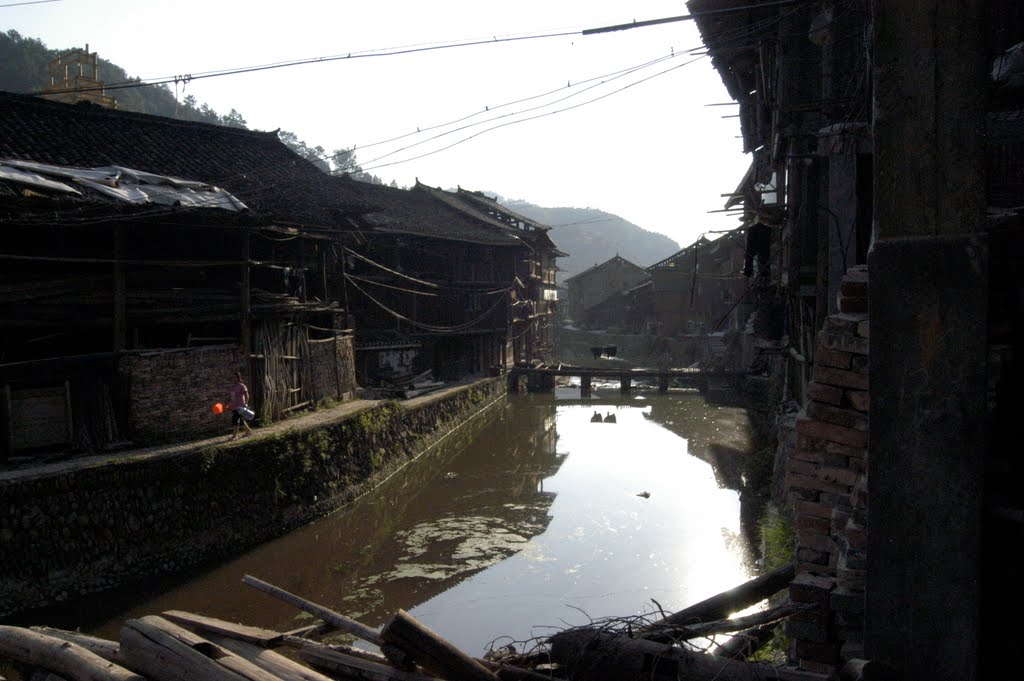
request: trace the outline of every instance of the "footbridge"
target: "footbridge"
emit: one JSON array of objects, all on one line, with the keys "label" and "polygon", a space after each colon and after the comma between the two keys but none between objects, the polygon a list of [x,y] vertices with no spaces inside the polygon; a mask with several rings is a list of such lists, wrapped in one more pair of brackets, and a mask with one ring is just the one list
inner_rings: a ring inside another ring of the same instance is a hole
[{"label": "footbridge", "polygon": [[714,389],[726,389],[735,387],[746,372],[731,370],[709,370],[697,368],[606,368],[573,366],[560,364],[512,368],[509,373],[510,392],[550,392],[554,389],[557,377],[576,377],[580,378],[581,396],[590,396],[593,379],[618,381],[621,393],[628,393],[637,381],[657,381],[658,392],[666,392],[672,387],[695,389],[705,394],[710,386]]}]

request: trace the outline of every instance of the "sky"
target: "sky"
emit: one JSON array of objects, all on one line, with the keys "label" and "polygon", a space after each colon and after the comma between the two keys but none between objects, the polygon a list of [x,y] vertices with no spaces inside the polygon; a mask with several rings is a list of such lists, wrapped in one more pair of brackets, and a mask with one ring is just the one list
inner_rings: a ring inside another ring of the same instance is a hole
[{"label": "sky", "polygon": [[237,109],[253,130],[290,130],[309,145],[331,150],[354,147],[362,168],[389,182],[482,190],[544,206],[595,207],[687,245],[706,232],[739,226],[737,215],[708,212],[723,208],[723,194],[734,191],[750,161],[742,154],[736,105],[710,106],[731,101],[708,57],[702,56],[700,36],[692,20],[584,36],[581,30],[688,14],[683,0],[519,0],[512,2],[445,0],[288,0],[281,2],[218,0],[136,0],[130,3],[110,0],[0,0],[0,28],[40,40],[52,49],[86,47],[145,81],[311,59],[312,63],[188,81],[169,86],[181,98],[191,95],[223,115]]}]

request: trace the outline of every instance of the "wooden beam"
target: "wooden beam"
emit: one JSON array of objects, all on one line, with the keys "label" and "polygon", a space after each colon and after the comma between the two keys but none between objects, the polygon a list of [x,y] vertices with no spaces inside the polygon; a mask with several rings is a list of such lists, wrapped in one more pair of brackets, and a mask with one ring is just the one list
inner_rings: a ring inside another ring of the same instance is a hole
[{"label": "wooden beam", "polygon": [[460,650],[445,639],[416,620],[401,608],[382,629],[381,637],[407,654],[421,667],[444,678],[463,679],[469,681],[497,681],[497,677],[477,661]]},{"label": "wooden beam", "polygon": [[204,634],[216,634],[253,644],[266,648],[280,645],[284,637],[284,633],[235,623],[177,610],[162,612],[163,617],[175,623]]}]

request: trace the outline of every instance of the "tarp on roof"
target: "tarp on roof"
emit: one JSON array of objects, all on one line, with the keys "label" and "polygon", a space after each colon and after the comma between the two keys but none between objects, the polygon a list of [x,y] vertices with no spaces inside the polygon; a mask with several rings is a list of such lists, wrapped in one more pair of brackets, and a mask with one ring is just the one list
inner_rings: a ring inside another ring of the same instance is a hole
[{"label": "tarp on roof", "polygon": [[[95,168],[82,168],[53,165],[13,159],[0,159],[0,179],[54,191],[81,194],[73,185],[85,187],[118,200],[136,204],[176,205],[200,208],[217,208],[234,211],[247,210],[247,206],[228,192],[206,183],[150,173],[120,166],[107,166]],[[60,178],[63,182],[51,178]]]}]

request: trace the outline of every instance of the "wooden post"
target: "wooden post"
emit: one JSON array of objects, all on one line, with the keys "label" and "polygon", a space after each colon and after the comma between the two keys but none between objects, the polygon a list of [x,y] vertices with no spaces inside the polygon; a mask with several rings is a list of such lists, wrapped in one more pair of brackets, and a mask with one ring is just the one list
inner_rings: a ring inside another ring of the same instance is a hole
[{"label": "wooden post", "polygon": [[399,610],[395,615],[384,627],[381,633],[382,638],[408,654],[414,661],[425,669],[446,678],[483,681],[496,681],[498,678],[477,661],[455,647],[449,642],[420,623],[403,610]]},{"label": "wooden post", "polygon": [[333,357],[334,371],[336,382],[336,396],[338,400],[342,400],[342,393],[340,375],[340,365],[338,355],[339,350],[338,345],[338,340],[337,329],[334,329],[333,334],[334,332],[332,347],[333,345]]},{"label": "wooden post", "polygon": [[592,377],[588,375],[582,375],[581,378],[581,397],[587,397],[591,395],[592,387]]},{"label": "wooden post", "polygon": [[659,376],[659,393],[667,393],[669,387],[670,379],[667,374],[663,374]]},{"label": "wooden post", "polygon": [[625,374],[620,377],[620,393],[629,393],[631,389],[631,377]]},{"label": "wooden post", "polygon": [[120,224],[116,224],[114,228],[113,298],[113,315],[112,344],[115,352],[123,351],[127,348],[126,291],[126,277],[122,261],[124,257],[125,245],[125,228]]},{"label": "wooden post", "polygon": [[240,340],[243,351],[243,355],[247,364],[247,374],[251,374],[251,367],[249,367],[251,351],[251,304],[250,300],[251,292],[250,264],[251,250],[251,232],[248,226],[243,227],[241,251],[241,261],[240,320]]},{"label": "wooden post", "polygon": [[9,384],[5,384],[1,393],[0,391],[0,462],[5,462],[14,454],[14,427],[12,409],[11,389]]}]

